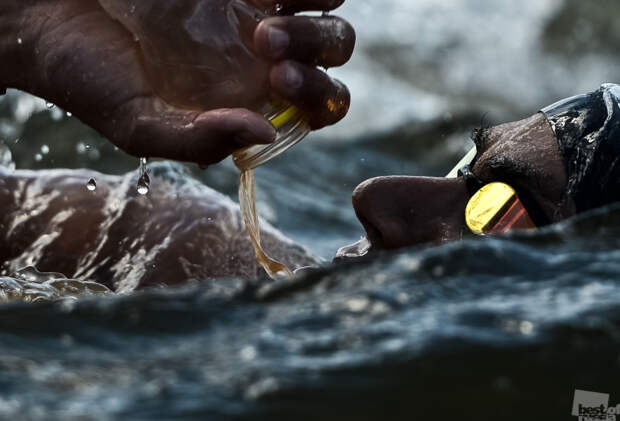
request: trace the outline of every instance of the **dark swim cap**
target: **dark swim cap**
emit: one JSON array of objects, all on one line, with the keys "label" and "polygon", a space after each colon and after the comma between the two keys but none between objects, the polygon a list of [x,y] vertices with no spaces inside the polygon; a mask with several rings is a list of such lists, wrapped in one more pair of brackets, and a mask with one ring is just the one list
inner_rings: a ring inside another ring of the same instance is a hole
[{"label": "dark swim cap", "polygon": [[560,149],[563,154],[568,178],[567,194],[575,201],[577,213],[615,202],[620,201],[620,86],[615,84],[603,84],[596,92],[564,99],[541,110],[546,116],[556,135]]}]

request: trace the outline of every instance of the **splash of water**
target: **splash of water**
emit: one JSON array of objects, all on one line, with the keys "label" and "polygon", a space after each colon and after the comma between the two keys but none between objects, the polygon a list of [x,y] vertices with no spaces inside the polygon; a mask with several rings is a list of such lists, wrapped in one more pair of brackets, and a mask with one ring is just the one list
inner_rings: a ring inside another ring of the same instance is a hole
[{"label": "splash of water", "polygon": [[66,298],[73,299],[86,295],[101,294],[106,294],[111,292],[108,288],[101,284],[94,282],[67,278],[63,275],[59,273],[51,273],[39,272],[36,268],[29,266],[14,273],[7,277],[0,277],[0,302],[18,301],[33,302],[53,301]]}]

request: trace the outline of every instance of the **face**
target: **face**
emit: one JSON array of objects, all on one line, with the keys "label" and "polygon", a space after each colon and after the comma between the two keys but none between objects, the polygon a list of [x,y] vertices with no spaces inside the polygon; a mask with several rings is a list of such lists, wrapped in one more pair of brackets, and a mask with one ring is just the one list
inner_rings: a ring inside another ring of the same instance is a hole
[{"label": "face", "polygon": [[[393,249],[420,244],[436,244],[460,239],[468,229],[465,223],[465,208],[473,193],[463,177],[445,178],[398,176],[389,176],[367,180],[358,186],[353,195],[353,204],[357,215],[365,230],[372,249]],[[476,133],[475,140],[478,152],[470,167],[473,174],[484,184],[497,181],[506,183],[514,188],[538,226],[556,222],[575,214],[575,207],[571,199],[566,195],[567,179],[564,163],[553,131],[546,118],[541,112],[526,119],[481,130]],[[337,256],[349,256],[358,253],[362,248],[360,244],[342,248]]]}]

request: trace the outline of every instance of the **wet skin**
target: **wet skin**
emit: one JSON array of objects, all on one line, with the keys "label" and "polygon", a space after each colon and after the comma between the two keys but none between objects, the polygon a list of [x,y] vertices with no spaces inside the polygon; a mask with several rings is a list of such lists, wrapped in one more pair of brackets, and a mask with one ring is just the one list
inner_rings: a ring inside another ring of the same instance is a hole
[{"label": "wet skin", "polygon": [[[196,182],[191,182],[182,186],[172,184],[160,178],[154,178],[148,197],[136,193],[136,172],[121,177],[98,174],[91,171],[50,170],[46,171],[14,171],[9,174],[0,172],[0,275],[7,275],[26,266],[34,266],[42,272],[59,272],[71,278],[86,279],[101,283],[118,292],[127,292],[146,286],[183,283],[193,280],[233,277],[260,279],[266,276],[258,265],[237,205],[228,198]],[[272,255],[292,268],[317,264],[305,251],[267,224],[261,224],[263,244]],[[97,177],[97,189],[93,192],[86,190],[85,181],[90,177]]]},{"label": "wet skin", "polygon": [[[356,213],[366,232],[373,249],[394,249],[422,244],[437,244],[460,239],[467,228],[463,214],[470,195],[463,177],[453,179],[426,177],[390,176],[370,179],[359,185],[353,195],[353,203]],[[471,167],[473,173],[484,183],[496,181],[505,182],[524,194],[529,195],[549,223],[557,222],[575,214],[574,203],[565,195],[567,179],[564,163],[554,134],[546,118],[541,112],[523,120],[499,125],[485,130],[477,136],[477,155]],[[337,255],[356,249],[354,247],[343,247]]]}]

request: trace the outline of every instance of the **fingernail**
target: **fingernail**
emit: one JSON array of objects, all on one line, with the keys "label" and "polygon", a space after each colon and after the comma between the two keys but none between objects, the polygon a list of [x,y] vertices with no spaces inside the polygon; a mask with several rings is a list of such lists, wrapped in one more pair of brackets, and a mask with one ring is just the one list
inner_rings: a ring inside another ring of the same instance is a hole
[{"label": "fingernail", "polygon": [[277,57],[281,56],[285,52],[288,47],[290,43],[290,38],[289,34],[285,31],[275,27],[268,27],[267,35],[269,46],[270,52],[272,56]]},{"label": "fingernail", "polygon": [[296,66],[289,64],[284,64],[284,72],[285,82],[288,87],[297,90],[302,86],[303,82],[303,76]]}]

